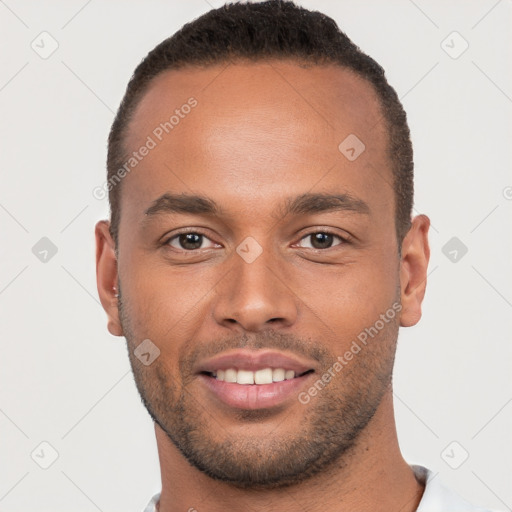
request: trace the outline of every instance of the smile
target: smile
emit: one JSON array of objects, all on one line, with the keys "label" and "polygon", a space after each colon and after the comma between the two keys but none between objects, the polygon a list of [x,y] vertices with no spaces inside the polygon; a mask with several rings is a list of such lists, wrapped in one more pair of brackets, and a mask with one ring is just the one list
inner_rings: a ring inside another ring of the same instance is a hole
[{"label": "smile", "polygon": [[[294,379],[296,375],[295,371],[293,370],[282,368],[271,368],[269,367],[254,371],[231,368],[224,370],[220,369],[212,372],[205,372],[203,373],[215,378],[220,381],[231,383],[235,383],[243,385],[264,385],[279,382],[286,380]],[[314,371],[311,369],[297,375],[299,377]]]}]

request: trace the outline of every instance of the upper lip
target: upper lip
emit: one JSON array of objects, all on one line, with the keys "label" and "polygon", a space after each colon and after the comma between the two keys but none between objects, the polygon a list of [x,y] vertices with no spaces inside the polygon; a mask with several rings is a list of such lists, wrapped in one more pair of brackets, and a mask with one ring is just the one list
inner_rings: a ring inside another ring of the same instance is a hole
[{"label": "upper lip", "polygon": [[233,368],[239,370],[255,371],[266,368],[282,368],[286,370],[293,370],[297,376],[309,370],[314,370],[314,365],[308,363],[294,356],[288,356],[281,352],[272,350],[265,350],[253,351],[244,349],[221,354],[205,361],[200,361],[196,368],[196,373],[209,372],[211,373],[218,370],[225,370]]}]

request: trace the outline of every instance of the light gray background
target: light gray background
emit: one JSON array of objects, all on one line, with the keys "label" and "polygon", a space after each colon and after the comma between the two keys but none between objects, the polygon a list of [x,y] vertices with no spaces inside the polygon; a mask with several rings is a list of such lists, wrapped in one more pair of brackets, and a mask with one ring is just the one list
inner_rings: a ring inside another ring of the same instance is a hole
[{"label": "light gray background", "polygon": [[[0,511],[140,511],[161,485],[152,421],[140,402],[129,368],[124,339],[110,336],[96,293],[93,231],[95,222],[108,215],[107,201],[94,199],[92,190],[105,181],[106,137],[132,70],[151,48],[220,1],[82,1],[39,2],[0,0],[1,63],[0,68],[1,169],[0,208],[1,245],[0,290],[1,360],[0,387]],[[512,97],[510,16],[512,0],[450,1],[323,1],[299,2],[330,14],[354,41],[384,66],[408,113],[415,147],[417,212],[427,213],[432,219],[430,276],[420,325],[401,331],[395,377],[397,423],[402,450],[408,462],[424,464],[470,501],[502,510],[511,510],[512,427],[511,352],[511,265],[512,183],[510,154]],[[44,264],[31,249],[43,237],[48,237],[59,251]],[[469,248],[455,263],[441,249],[454,235]],[[45,60],[30,47],[32,42],[49,50],[51,41],[43,30],[59,43],[58,49]],[[47,470],[38,465],[51,462],[51,449],[40,442],[48,442],[60,455]],[[451,32],[457,31],[470,45],[456,60],[445,52],[459,53],[465,43]],[[457,469],[450,468],[461,461],[467,451],[470,457]]]}]

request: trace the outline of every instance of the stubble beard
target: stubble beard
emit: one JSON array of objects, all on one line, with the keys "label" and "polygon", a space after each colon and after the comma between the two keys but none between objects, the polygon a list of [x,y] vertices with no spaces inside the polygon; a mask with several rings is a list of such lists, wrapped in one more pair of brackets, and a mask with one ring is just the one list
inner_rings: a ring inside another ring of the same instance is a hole
[{"label": "stubble beard", "polygon": [[[270,410],[241,410],[232,414],[239,426],[236,436],[226,430],[216,418],[216,411],[199,401],[193,392],[195,377],[189,374],[176,376],[166,366],[161,357],[146,368],[132,352],[140,340],[133,332],[119,289],[119,311],[134,377],[142,402],[153,420],[162,430],[190,464],[210,477],[243,489],[272,489],[295,485],[330,469],[335,465],[339,468],[347,465],[360,436],[374,415],[384,395],[390,388],[399,322],[392,322],[384,329],[306,405],[297,405],[276,415]],[[264,331],[250,347],[279,347],[285,343],[280,334],[273,331]],[[267,421],[272,417],[276,419],[276,427],[263,438],[244,434],[244,425],[252,431],[255,423]],[[333,365],[337,356],[322,348],[315,354],[325,372]],[[286,336],[286,344],[290,347],[301,345],[299,341]],[[295,428],[286,430],[283,426],[291,418]],[[188,360],[180,362],[180,369],[191,367]],[[300,423],[295,421],[297,414],[303,415]],[[319,371],[315,380],[323,375]]]}]

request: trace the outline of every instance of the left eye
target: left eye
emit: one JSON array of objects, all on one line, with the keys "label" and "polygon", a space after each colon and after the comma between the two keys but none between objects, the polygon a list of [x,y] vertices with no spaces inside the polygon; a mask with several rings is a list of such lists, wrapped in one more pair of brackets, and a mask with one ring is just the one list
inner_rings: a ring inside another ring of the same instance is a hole
[{"label": "left eye", "polygon": [[[339,245],[345,241],[339,236],[330,233],[324,232],[315,232],[317,233],[312,233],[302,238],[300,243],[298,244],[302,247],[317,249],[327,249],[335,245]],[[308,241],[309,239],[309,245],[301,245],[301,242]],[[335,239],[339,239],[339,243],[335,244],[333,243]]]},{"label": "left eye", "polygon": [[211,242],[211,247],[215,246],[215,244],[205,236],[199,233],[188,232],[179,234],[169,239],[167,243],[170,246],[180,250],[194,250],[204,248],[202,243],[206,240]]}]

